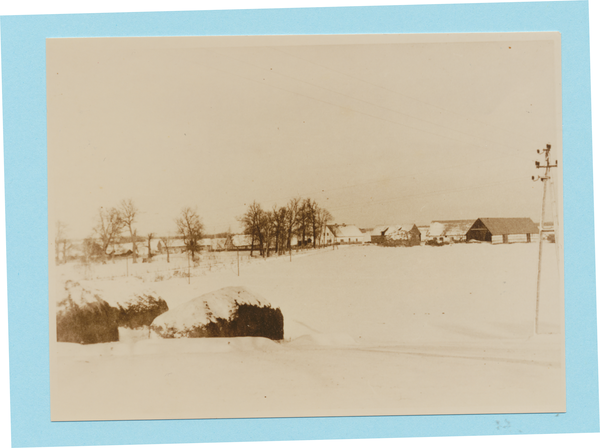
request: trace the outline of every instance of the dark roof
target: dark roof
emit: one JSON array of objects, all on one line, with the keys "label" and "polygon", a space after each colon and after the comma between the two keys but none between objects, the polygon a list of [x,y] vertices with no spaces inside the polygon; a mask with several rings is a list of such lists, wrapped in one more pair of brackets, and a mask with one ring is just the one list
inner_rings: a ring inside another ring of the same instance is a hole
[{"label": "dark roof", "polygon": [[490,232],[493,235],[527,234],[532,234],[539,233],[538,226],[529,218],[481,218],[479,219]]}]

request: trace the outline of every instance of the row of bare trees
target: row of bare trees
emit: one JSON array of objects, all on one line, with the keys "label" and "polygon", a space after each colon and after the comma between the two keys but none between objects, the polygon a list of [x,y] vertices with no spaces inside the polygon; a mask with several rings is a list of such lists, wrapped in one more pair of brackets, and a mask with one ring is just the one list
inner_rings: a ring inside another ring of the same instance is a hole
[{"label": "row of bare trees", "polygon": [[[298,197],[292,199],[283,207],[273,206],[271,210],[265,210],[255,201],[248,208],[247,212],[238,219],[243,225],[244,233],[252,238],[251,254],[257,248],[261,256],[268,257],[271,253],[281,254],[291,249],[293,236],[297,238],[299,246],[317,246],[324,227],[332,218],[331,214],[310,198],[304,199]],[[126,241],[131,243],[133,263],[137,263],[138,255],[138,246],[147,243],[149,260],[152,256],[151,241],[156,237],[153,232],[143,236],[138,235],[136,224],[140,211],[132,199],[122,200],[118,207],[105,208],[100,206],[92,236],[84,240],[83,249],[85,259],[109,257],[114,254],[108,251],[116,244]],[[201,241],[204,237],[204,226],[196,208],[184,207],[175,221],[178,236],[183,240],[183,243],[193,260],[201,248]],[[66,261],[68,249],[70,245],[66,236],[66,225],[59,220],[55,240],[55,250],[56,264],[59,264],[60,247],[62,247],[62,259]],[[169,261],[172,239],[168,237],[161,237]],[[126,237],[122,238],[125,231]]]},{"label": "row of bare trees", "polygon": [[[148,259],[152,257],[151,241],[156,238],[154,232],[143,236],[138,235],[136,226],[139,210],[132,199],[122,200],[118,207],[105,208],[100,206],[92,235],[83,241],[83,252],[86,259],[111,257],[110,248],[124,240],[132,244],[132,253],[133,263],[137,263],[138,255],[138,245],[142,246],[147,243]],[[196,209],[189,207],[184,207],[175,221],[178,236],[182,239],[186,247],[190,251],[193,259],[200,246],[200,241],[204,235],[204,226]],[[68,260],[68,250],[72,247],[67,237],[67,225],[61,221],[57,221],[55,239],[55,261],[58,266],[62,255],[62,261]],[[166,249],[168,262],[172,238],[168,237],[160,238]],[[122,238],[125,231],[127,233],[126,237]]]},{"label": "row of bare trees", "polygon": [[319,242],[324,226],[333,219],[331,214],[310,198],[304,199],[298,197],[292,199],[283,207],[274,206],[269,210],[265,210],[255,200],[249,207],[245,214],[238,218],[244,229],[244,233],[251,237],[251,256],[256,247],[262,257],[267,257],[272,253],[281,254],[292,249],[292,237],[296,237],[300,246],[311,245],[315,248]]}]

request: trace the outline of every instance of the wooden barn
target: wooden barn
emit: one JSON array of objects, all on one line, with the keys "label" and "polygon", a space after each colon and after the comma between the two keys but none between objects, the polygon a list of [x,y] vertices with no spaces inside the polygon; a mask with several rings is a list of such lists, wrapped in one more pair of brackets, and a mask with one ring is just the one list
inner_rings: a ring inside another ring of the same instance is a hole
[{"label": "wooden barn", "polygon": [[529,218],[480,218],[476,220],[467,233],[467,239],[492,242],[493,244],[504,243],[527,242],[539,241],[539,230],[537,225]]}]

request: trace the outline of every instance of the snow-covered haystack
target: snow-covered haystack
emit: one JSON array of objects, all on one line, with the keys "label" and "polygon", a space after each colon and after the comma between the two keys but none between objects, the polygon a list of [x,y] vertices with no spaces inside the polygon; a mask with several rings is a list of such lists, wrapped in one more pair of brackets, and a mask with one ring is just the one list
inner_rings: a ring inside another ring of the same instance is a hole
[{"label": "snow-covered haystack", "polygon": [[154,293],[137,294],[132,298],[128,299],[124,304],[118,303],[118,326],[133,329],[141,328],[145,326],[149,326],[154,320],[158,316],[168,311],[169,309],[166,302]]},{"label": "snow-covered haystack", "polygon": [[65,295],[57,304],[57,342],[71,342],[89,344],[93,343],[119,341],[119,336],[116,310],[96,294],[84,288],[79,283],[68,280],[65,284]]},{"label": "snow-covered haystack", "polygon": [[191,338],[210,337],[235,337],[244,336],[263,337],[275,340],[283,340],[283,314],[279,308],[274,308],[262,298],[242,287],[227,287],[203,295],[157,317],[151,325],[151,329],[163,338],[176,338],[187,337]]}]

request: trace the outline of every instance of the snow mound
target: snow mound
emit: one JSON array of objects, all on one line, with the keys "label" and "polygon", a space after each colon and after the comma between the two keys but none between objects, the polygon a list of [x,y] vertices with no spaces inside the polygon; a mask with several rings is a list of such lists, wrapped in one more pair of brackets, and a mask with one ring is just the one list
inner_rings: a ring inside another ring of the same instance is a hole
[{"label": "snow mound", "polygon": [[318,334],[309,334],[301,336],[289,342],[289,344],[303,346],[311,345],[324,346],[351,346],[356,345],[355,340],[349,335],[345,333],[320,333]]},{"label": "snow mound", "polygon": [[283,316],[279,308],[275,309],[261,297],[249,291],[243,287],[227,287],[203,295],[179,306],[159,316],[152,322],[151,329],[163,338],[200,337],[223,337],[256,336],[278,340],[283,339]]},{"label": "snow mound", "polygon": [[118,321],[119,327],[126,327],[132,329],[148,327],[154,320],[158,316],[169,310],[166,302],[154,293],[140,293],[129,299],[122,305],[118,304]]}]

